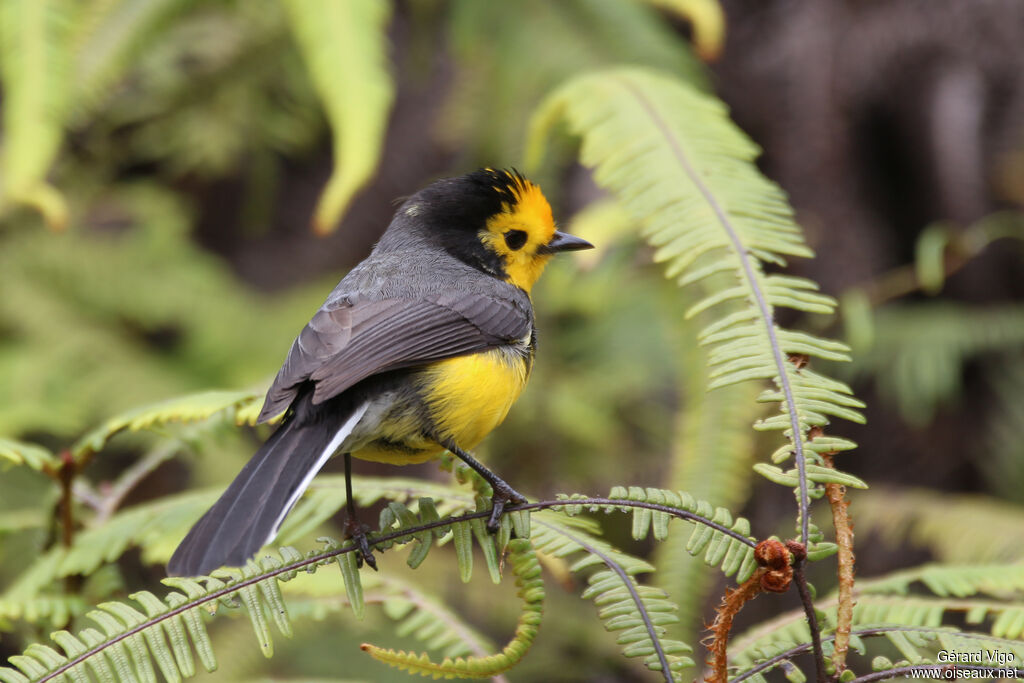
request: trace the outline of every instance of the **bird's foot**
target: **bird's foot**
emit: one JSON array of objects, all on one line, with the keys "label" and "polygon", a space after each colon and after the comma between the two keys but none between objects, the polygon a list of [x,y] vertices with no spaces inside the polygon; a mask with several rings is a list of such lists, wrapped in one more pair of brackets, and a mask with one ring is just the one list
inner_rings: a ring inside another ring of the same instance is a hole
[{"label": "bird's foot", "polygon": [[513,504],[513,505],[528,502],[526,497],[516,491],[503,481],[499,479],[500,483],[492,484],[493,493],[492,498],[492,510],[486,526],[489,533],[494,534],[500,529],[500,521],[505,509],[506,505]]},{"label": "bird's foot", "polygon": [[357,566],[361,568],[364,562],[375,571],[379,570],[370,545],[367,533],[370,527],[360,524],[357,520],[350,517],[345,523],[345,530],[346,536],[354,541],[358,547]]}]

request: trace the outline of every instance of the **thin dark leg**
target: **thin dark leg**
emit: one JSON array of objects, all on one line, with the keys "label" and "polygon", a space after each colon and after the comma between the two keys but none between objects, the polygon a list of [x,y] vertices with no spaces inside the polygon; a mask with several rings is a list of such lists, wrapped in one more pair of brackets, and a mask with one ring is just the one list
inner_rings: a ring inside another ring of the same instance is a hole
[{"label": "thin dark leg", "polygon": [[438,439],[439,443],[460,459],[484,478],[492,487],[492,512],[487,524],[487,528],[490,533],[494,533],[498,530],[504,509],[507,504],[527,503],[527,499],[494,473],[488,469],[467,452],[458,447],[454,442],[446,439]]},{"label": "thin dark leg", "polygon": [[376,571],[377,565],[367,538],[367,528],[359,523],[353,496],[351,480],[351,455],[345,452],[344,457],[346,496],[346,506],[348,517],[346,524],[346,530],[348,534],[358,545],[360,554],[358,560],[359,567],[364,562]]}]

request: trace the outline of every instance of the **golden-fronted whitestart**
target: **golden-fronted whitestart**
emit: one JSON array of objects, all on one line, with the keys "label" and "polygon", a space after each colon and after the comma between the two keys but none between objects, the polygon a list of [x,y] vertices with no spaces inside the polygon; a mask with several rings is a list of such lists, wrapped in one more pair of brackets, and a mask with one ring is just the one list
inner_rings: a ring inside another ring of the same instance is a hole
[{"label": "golden-fronted whitestart", "polygon": [[493,487],[493,510],[487,525],[495,530],[505,505],[526,499],[468,453],[504,419],[530,376],[536,345],[531,289],[551,257],[558,252],[593,248],[589,242],[557,230],[549,204],[538,186],[514,171],[484,169],[460,177],[438,180],[404,202],[370,255],[343,278],[295,340],[266,397],[259,421],[264,422],[284,413],[281,424],[183,540],[167,565],[174,575],[203,575],[223,565],[240,566],[273,539],[285,517],[327,460],[340,452],[345,458],[350,530],[368,564],[375,564],[363,529],[355,520],[350,477],[352,457],[394,464],[420,463],[450,451],[482,475]]}]

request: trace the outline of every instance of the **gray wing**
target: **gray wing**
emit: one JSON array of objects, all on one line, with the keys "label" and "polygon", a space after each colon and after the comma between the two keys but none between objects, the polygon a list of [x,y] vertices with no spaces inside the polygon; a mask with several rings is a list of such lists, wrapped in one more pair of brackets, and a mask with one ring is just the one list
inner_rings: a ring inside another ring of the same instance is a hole
[{"label": "gray wing", "polygon": [[321,309],[299,334],[269,390],[258,421],[263,422],[285,410],[297,396],[300,384],[308,380],[315,382],[313,402],[320,403],[339,394],[363,379],[381,372],[419,365],[521,340],[531,332],[532,320],[528,309],[514,301],[495,297],[493,293],[468,293],[463,290],[437,293],[421,297],[355,301],[344,300]]}]

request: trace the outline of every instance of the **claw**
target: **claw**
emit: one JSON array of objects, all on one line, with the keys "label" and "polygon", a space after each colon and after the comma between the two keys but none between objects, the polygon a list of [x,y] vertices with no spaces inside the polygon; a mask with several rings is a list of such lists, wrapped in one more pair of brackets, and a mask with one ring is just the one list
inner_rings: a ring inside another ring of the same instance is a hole
[{"label": "claw", "polygon": [[357,566],[361,568],[364,562],[375,571],[378,571],[377,563],[367,536],[367,532],[369,528],[350,518],[346,521],[345,526],[346,535],[356,543],[359,549],[359,554],[357,557]]},{"label": "claw", "polygon": [[502,486],[494,486],[492,498],[492,510],[486,526],[487,530],[490,534],[494,534],[500,529],[500,521],[506,507],[509,503],[513,504],[526,503],[527,499],[509,486],[506,485]]}]

